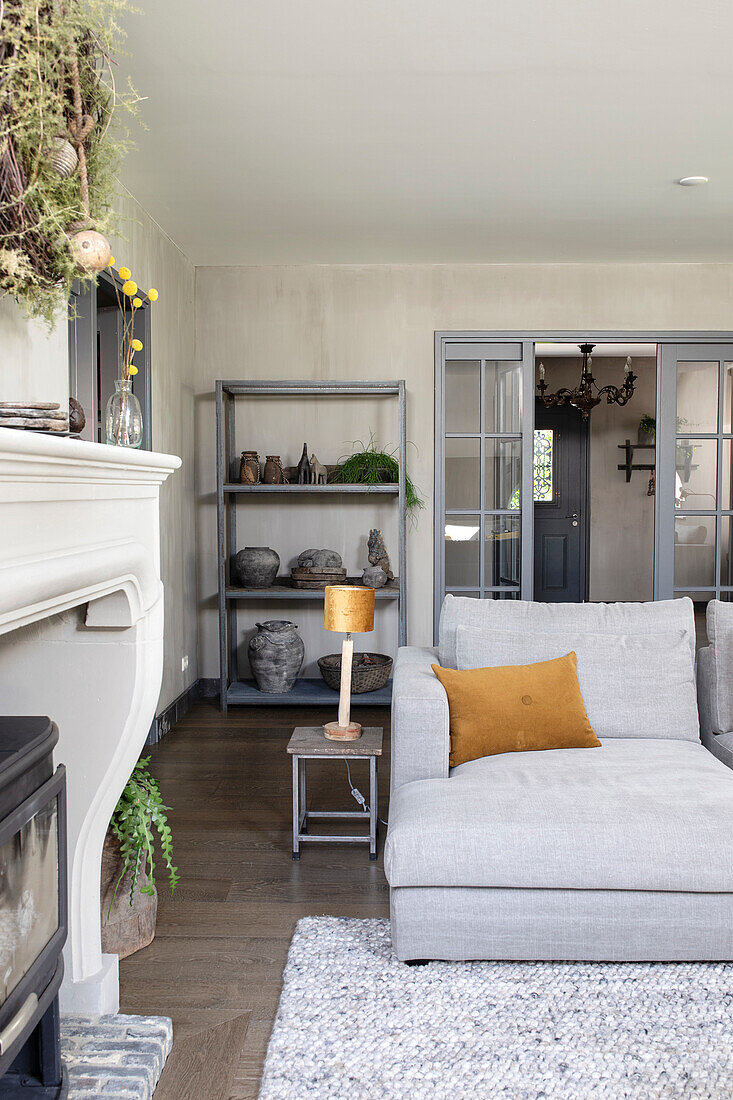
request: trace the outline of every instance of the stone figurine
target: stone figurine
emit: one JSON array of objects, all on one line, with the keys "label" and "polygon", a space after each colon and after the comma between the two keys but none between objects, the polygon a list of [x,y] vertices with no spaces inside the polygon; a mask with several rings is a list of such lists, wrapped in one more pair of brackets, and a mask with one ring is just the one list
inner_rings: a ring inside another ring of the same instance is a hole
[{"label": "stone figurine", "polygon": [[302,455],[297,468],[297,483],[300,485],[305,485],[309,483],[310,479],[310,463],[308,457],[307,444],[304,443]]},{"label": "stone figurine", "polygon": [[387,575],[381,566],[369,566],[364,569],[362,577],[362,583],[366,586],[376,589],[383,587],[387,583],[388,579]]},{"label": "stone figurine", "polygon": [[314,569],[323,571],[330,570],[337,570],[342,568],[342,559],[339,553],[328,549],[309,549],[302,552],[298,558],[298,567],[303,568]]},{"label": "stone figurine", "polygon": [[304,644],[297,632],[297,626],[288,620],[269,620],[256,625],[259,631],[249,642],[248,653],[250,665],[259,690],[264,693],[281,694],[289,692],[293,687],[303,663],[305,650]]},{"label": "stone figurine", "polygon": [[326,467],[321,464],[314,453],[310,458],[310,483],[317,485],[327,485],[327,472]]},{"label": "stone figurine", "polygon": [[371,566],[376,567],[381,567],[390,582],[394,579],[389,556],[387,552],[381,530],[377,529],[371,529],[368,539],[368,559]]}]

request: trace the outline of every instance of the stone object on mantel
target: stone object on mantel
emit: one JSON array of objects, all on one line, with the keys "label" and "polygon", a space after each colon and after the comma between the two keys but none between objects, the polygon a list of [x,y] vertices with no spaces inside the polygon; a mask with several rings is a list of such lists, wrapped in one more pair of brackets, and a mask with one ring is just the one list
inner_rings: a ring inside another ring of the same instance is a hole
[{"label": "stone object on mantel", "polygon": [[43,431],[50,432],[67,432],[69,428],[69,423],[68,418],[48,419],[36,419],[28,417],[16,417],[0,416],[0,427],[19,429],[29,429],[39,432]]}]

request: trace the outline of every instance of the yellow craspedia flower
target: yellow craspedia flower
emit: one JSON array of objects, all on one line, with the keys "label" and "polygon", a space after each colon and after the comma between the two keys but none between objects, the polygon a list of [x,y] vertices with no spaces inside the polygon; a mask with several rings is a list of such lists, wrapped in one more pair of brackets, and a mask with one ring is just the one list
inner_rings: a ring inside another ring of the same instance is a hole
[{"label": "yellow craspedia flower", "polygon": [[111,256],[108,265],[110,268],[114,267],[116,261],[114,256]]},{"label": "yellow craspedia flower", "polygon": [[142,350],[143,346],[142,341],[136,338],[131,341],[131,345],[134,350],[138,351]]},{"label": "yellow craspedia flower", "polygon": [[131,271],[128,267],[124,266],[119,268],[119,275],[121,279],[125,280],[129,280],[131,277]]},{"label": "yellow craspedia flower", "polygon": [[131,279],[127,279],[122,287],[122,292],[127,296],[131,297],[137,294],[138,288],[137,284]]},{"label": "yellow craspedia flower", "polygon": [[141,299],[138,297],[134,297],[133,300],[132,304],[134,308],[140,308],[143,304]]},{"label": "yellow craspedia flower", "polygon": [[154,288],[150,288],[148,292],[148,297],[150,301],[154,301],[158,300],[159,295],[158,290]]},{"label": "yellow craspedia flower", "polygon": [[133,365],[131,365],[129,369],[129,374],[132,376],[137,375],[138,371],[137,367]]}]

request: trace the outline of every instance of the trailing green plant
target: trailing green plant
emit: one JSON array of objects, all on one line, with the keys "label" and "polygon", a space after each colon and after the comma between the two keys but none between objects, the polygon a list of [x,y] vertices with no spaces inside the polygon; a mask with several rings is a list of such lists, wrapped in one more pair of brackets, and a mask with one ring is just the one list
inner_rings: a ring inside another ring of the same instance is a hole
[{"label": "trailing green plant", "polygon": [[[331,483],[375,485],[385,483],[394,484],[399,483],[399,463],[396,457],[397,448],[391,451],[379,450],[373,433],[370,433],[369,443],[365,444],[360,440],[353,441],[352,446],[360,448],[350,455],[341,457],[335,471],[328,477]],[[405,482],[405,500],[408,513],[414,518],[417,512],[425,507],[425,503],[411,479],[406,475]]]},{"label": "trailing green plant", "polygon": [[[41,317],[51,324],[60,308],[65,308],[73,279],[92,280],[93,272],[80,270],[69,240],[80,229],[94,228],[102,234],[115,227],[112,203],[118,169],[129,146],[128,135],[116,109],[135,113],[139,98],[131,87],[121,93],[115,83],[115,58],[121,51],[124,34],[119,22],[121,13],[133,10],[127,0],[5,0],[0,7],[0,292],[14,296],[30,316]],[[62,174],[55,159],[60,141],[71,143],[78,159],[77,166]]]},{"label": "trailing green plant", "polygon": [[650,435],[655,435],[656,431],[656,419],[649,414],[644,414],[641,418],[639,424],[639,430]]},{"label": "trailing green plant", "polygon": [[110,822],[110,829],[119,843],[123,867],[115,888],[110,906],[110,911],[120,885],[127,873],[131,871],[130,906],[134,901],[134,895],[141,869],[146,869],[148,884],[140,888],[142,893],[152,895],[155,891],[154,829],[158,835],[162,857],[167,869],[170,891],[174,891],[180,878],[177,867],[172,863],[172,836],[165,812],[171,807],[164,805],[158,783],[148,770],[150,757],[139,759],[120,797]]}]

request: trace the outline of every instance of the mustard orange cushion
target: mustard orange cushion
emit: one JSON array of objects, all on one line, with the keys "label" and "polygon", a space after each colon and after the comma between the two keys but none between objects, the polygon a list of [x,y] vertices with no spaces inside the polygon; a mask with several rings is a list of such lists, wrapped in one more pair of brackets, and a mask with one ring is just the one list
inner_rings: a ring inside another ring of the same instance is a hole
[{"label": "mustard orange cushion", "polygon": [[578,682],[576,653],[572,652],[561,658],[525,665],[483,668],[458,671],[437,665],[431,665],[448,696],[450,724],[450,766],[454,767],[468,761],[484,756],[510,752],[564,748],[597,747],[601,744],[590,725]]}]

